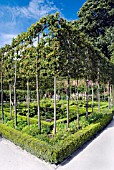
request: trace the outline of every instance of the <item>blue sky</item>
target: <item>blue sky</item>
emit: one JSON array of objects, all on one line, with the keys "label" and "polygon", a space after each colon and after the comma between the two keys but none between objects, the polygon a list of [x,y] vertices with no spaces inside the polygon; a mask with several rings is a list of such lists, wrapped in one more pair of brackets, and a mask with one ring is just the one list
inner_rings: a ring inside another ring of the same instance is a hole
[{"label": "blue sky", "polygon": [[10,44],[12,38],[15,37],[22,32],[25,32],[31,25],[32,24],[39,20],[39,18],[48,14],[55,13],[56,11],[60,12],[61,16],[62,17],[66,18],[68,20],[73,20],[77,19],[77,13],[83,4],[86,0],[71,0],[73,1],[67,0],[0,0],[0,47],[7,43],[8,44]]}]

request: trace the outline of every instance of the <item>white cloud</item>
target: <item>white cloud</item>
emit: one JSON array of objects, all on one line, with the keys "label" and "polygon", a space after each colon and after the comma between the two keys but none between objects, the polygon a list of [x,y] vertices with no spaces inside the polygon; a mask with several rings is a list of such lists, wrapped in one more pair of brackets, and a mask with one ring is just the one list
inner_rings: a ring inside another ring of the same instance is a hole
[{"label": "white cloud", "polygon": [[11,44],[11,41],[14,36],[14,38],[18,35],[14,34],[6,34],[2,33],[4,34],[0,34],[1,41],[0,42],[0,46],[4,46],[6,44]]},{"label": "white cloud", "polygon": [[54,4],[54,3],[48,0],[31,0],[29,3],[29,5],[25,7],[21,7],[17,6],[13,7],[5,6],[0,6],[0,10],[3,18],[3,11],[6,11],[6,13],[4,13],[5,16],[7,12],[8,14],[9,12],[10,16],[12,16],[12,20],[18,16],[19,17],[29,18],[38,19],[43,16],[48,14],[49,13],[53,13],[57,11],[58,10],[59,12],[59,10]]},{"label": "white cloud", "polygon": [[1,25],[0,30],[1,34],[0,35],[1,43],[0,41],[0,46],[2,46],[7,43],[7,44],[11,42],[11,39],[17,35],[21,32],[24,31],[25,27],[27,30],[27,28],[25,25],[25,23],[29,23],[30,20],[34,20],[33,23],[35,20],[39,20],[41,17],[51,13],[56,13],[54,12],[58,11],[60,12],[58,8],[56,7],[52,1],[48,0],[31,0],[28,5],[29,6],[22,6],[24,7],[16,6],[0,6],[0,21]]},{"label": "white cloud", "polygon": [[[29,17],[34,17],[32,18],[37,19],[49,13],[52,13],[58,10],[54,4],[52,4],[54,3],[48,0],[38,0],[40,1],[36,0],[32,0],[31,2],[30,0],[29,6],[26,8],[23,8],[22,10],[24,9],[24,11],[26,11],[28,15],[26,16]],[[21,11],[22,15],[24,13]]]}]

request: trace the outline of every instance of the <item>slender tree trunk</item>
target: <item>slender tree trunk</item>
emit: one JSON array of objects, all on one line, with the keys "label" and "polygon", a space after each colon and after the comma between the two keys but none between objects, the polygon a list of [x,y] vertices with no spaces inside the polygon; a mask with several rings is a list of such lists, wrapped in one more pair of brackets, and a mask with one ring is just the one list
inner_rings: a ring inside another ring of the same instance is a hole
[{"label": "slender tree trunk", "polygon": [[104,98],[103,98],[105,102],[105,85],[104,87]]},{"label": "slender tree trunk", "polygon": [[110,85],[110,107],[112,107],[112,85]]},{"label": "slender tree trunk", "polygon": [[12,121],[12,95],[11,82],[9,85],[9,90],[10,102],[10,118]]},{"label": "slender tree trunk", "polygon": [[86,79],[86,119],[88,119],[88,79]]},{"label": "slender tree trunk", "polygon": [[[4,107],[3,107],[3,68],[2,68],[2,70],[1,70],[1,111],[2,111],[2,122],[4,123]],[[2,62],[1,62],[3,66],[3,58],[2,58]],[[1,66],[1,67],[3,67]]]},{"label": "slender tree trunk", "polygon": [[15,61],[15,70],[14,83],[14,125],[16,129],[17,123],[17,116],[16,103],[16,59]]},{"label": "slender tree trunk", "polygon": [[56,76],[54,76],[54,134],[56,134]]},{"label": "slender tree trunk", "polygon": [[[39,78],[38,65],[38,56],[36,56],[36,86],[37,100],[37,107],[38,121],[38,128],[40,132],[41,130],[41,124],[40,111],[40,100],[39,87]],[[38,45],[39,43],[39,34],[38,36]],[[39,54],[38,53],[38,55],[39,55]]]},{"label": "slender tree trunk", "polygon": [[92,114],[94,111],[94,88],[93,90],[94,85],[92,81]]},{"label": "slender tree trunk", "polygon": [[28,125],[30,125],[30,116],[29,118],[30,114],[30,97],[29,84],[29,80],[27,80],[27,107],[28,111],[27,118]]},{"label": "slender tree trunk", "polygon": [[100,113],[100,84],[98,80],[98,113]]},{"label": "slender tree trunk", "polygon": [[68,79],[67,92],[67,130],[69,127],[69,107],[70,93],[70,76],[68,72]]},{"label": "slender tree trunk", "polygon": [[110,82],[108,82],[108,109],[110,109]]},{"label": "slender tree trunk", "polygon": [[79,103],[78,98],[79,100],[78,87],[78,80],[77,78],[76,90],[77,88],[76,92],[77,90],[76,100],[77,112],[77,127],[79,130],[80,125],[79,120]]},{"label": "slender tree trunk", "polygon": [[114,84],[112,84],[112,104],[114,107]]},{"label": "slender tree trunk", "polygon": [[98,62],[98,113],[100,113],[100,67],[99,69],[100,65],[100,62]]},{"label": "slender tree trunk", "polygon": [[40,132],[41,130],[41,126],[40,113],[40,101],[39,88],[39,74],[36,74],[36,85],[37,99],[37,106],[38,120],[38,128]]}]

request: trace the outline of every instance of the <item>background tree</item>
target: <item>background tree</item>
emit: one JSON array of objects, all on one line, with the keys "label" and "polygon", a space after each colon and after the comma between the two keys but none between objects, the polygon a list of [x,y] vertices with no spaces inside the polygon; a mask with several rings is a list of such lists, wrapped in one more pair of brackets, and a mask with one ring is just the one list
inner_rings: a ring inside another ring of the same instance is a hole
[{"label": "background tree", "polygon": [[104,55],[108,58],[110,58],[110,52],[108,48],[114,40],[114,36],[111,42],[109,36],[107,33],[108,30],[111,30],[110,34],[112,34],[112,30],[114,30],[114,10],[114,1],[110,0],[87,0],[82,7],[78,13],[79,19],[79,27],[80,31],[82,31],[87,35],[89,40],[92,41],[95,46],[99,48]]}]

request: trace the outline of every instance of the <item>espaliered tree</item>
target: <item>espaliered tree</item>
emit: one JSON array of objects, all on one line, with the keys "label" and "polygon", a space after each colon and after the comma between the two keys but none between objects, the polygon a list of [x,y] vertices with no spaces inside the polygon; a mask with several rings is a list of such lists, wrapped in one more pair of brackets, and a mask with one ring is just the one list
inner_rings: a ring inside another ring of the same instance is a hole
[{"label": "espaliered tree", "polygon": [[[39,45],[42,46],[42,45],[44,46],[43,50],[41,50],[42,62],[43,60],[42,65],[43,70],[47,70],[47,73],[54,77],[54,135],[56,132],[56,79],[60,74],[62,70],[63,69],[64,69],[63,63],[67,60],[64,59],[66,59],[62,54],[60,50],[60,38],[62,38],[60,35],[58,38],[58,29],[59,31],[61,27],[60,22],[59,15],[56,15],[56,18],[52,17],[51,22],[50,20],[51,27],[49,27],[47,35],[45,35],[45,42],[44,39],[42,39]],[[53,24],[54,23],[56,24]]]},{"label": "espaliered tree", "polygon": [[[12,63],[14,70],[14,106],[15,128],[17,124],[16,100],[16,85],[17,75],[20,67],[20,79],[22,79],[22,72],[25,76],[27,84],[28,108],[28,125],[29,123],[29,82],[30,76],[36,76],[36,87],[37,97],[38,119],[38,128],[41,132],[40,106],[39,80],[44,73],[48,73],[46,74],[54,77],[54,135],[56,132],[56,78],[60,76],[67,77],[68,81],[67,94],[67,130],[69,127],[69,115],[70,85],[70,77],[75,79],[81,77],[86,79],[87,90],[86,91],[87,96],[86,97],[86,106],[88,105],[88,80],[95,80],[99,71],[99,77],[103,79],[103,67],[107,62],[101,54],[98,49],[94,48],[94,46],[85,38],[85,34],[80,32],[78,22],[68,22],[64,19],[60,17],[58,13],[54,15],[48,15],[42,18],[35,24],[30,27],[27,32],[19,35],[14,40],[13,38],[10,51],[11,53]],[[86,107],[86,114],[86,118],[88,118],[88,107]],[[34,41],[38,40],[37,41],[37,47],[34,46]],[[4,52],[0,55],[3,56]],[[103,58],[103,64],[101,63]]]},{"label": "espaliered tree", "polygon": [[[24,42],[25,46],[29,46],[30,45],[32,40],[38,37],[40,34],[41,33],[46,29],[50,27],[50,29],[57,20],[58,22],[58,18],[59,16],[57,12],[55,15],[47,15],[47,16],[42,18],[40,21],[35,24],[34,24],[28,29],[27,33],[23,33],[20,35],[18,35],[16,39],[13,39],[12,43],[12,47],[14,50],[17,45],[18,47],[18,51],[21,47],[22,49],[22,45]],[[40,117],[39,104],[39,100],[38,102],[38,124],[40,130]],[[39,62],[39,58],[37,58],[37,56],[36,55],[36,63]],[[36,47],[38,53],[39,51],[39,44],[37,48]],[[36,64],[36,71],[39,70],[39,67],[38,69]],[[38,85],[38,78],[36,84]],[[37,95],[38,93],[38,87],[37,89]],[[15,74],[16,76],[16,72],[15,70]],[[18,45],[21,44],[21,46]],[[40,71],[36,72],[38,73]],[[39,57],[39,53],[38,55]],[[40,99],[36,99],[38,100]],[[15,108],[14,110],[16,110]],[[37,60],[38,59],[38,62]],[[15,97],[14,98],[15,100]]]},{"label": "espaliered tree", "polygon": [[20,61],[19,65],[20,64],[19,72],[21,73],[20,78],[26,80],[27,94],[26,100],[27,104],[27,111],[28,109],[27,120],[29,126],[30,124],[30,117],[29,119],[30,115],[29,117],[30,113],[30,87],[29,83],[31,78],[35,77],[35,69],[34,71],[35,66],[35,62],[34,49],[33,47],[26,47],[22,53],[20,53],[21,57]]},{"label": "espaliered tree", "polygon": [[16,129],[17,125],[17,102],[16,93],[16,89],[17,75],[17,61],[18,55],[18,51],[12,50],[12,55],[14,62],[14,125]]}]

